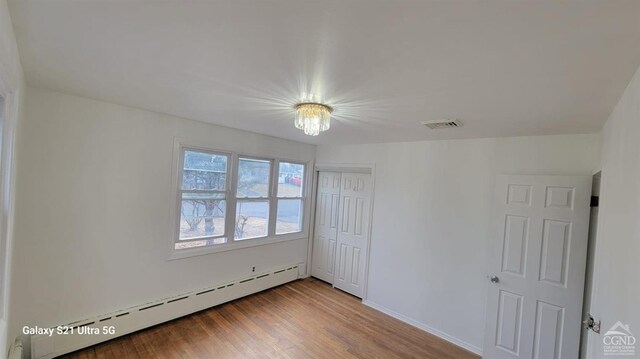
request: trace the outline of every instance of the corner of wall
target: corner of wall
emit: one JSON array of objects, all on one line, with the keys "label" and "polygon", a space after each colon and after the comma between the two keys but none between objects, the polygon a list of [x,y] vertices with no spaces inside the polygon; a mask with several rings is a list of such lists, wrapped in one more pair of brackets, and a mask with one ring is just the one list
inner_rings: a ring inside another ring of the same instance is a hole
[{"label": "corner of wall", "polygon": [[[636,139],[640,130],[640,68],[638,68],[604,126],[600,134],[600,166],[602,170],[600,202],[597,230],[590,312],[596,319],[602,321],[602,330],[607,331],[617,320],[631,327],[631,331],[636,332],[640,326],[640,316],[635,303],[640,302],[640,290],[627,284],[637,280],[637,267],[634,260],[640,253],[640,248],[637,244],[640,237],[638,230],[637,219],[640,214],[640,204],[637,200],[640,189],[640,145]],[[586,358],[597,358],[603,356],[603,336],[590,332]],[[640,354],[640,347],[636,346],[636,355]]]},{"label": "corner of wall", "polygon": [[26,86],[19,55],[8,5],[7,0],[0,0],[0,92],[5,98],[5,113],[6,117],[3,124],[1,157],[0,162],[0,176],[2,207],[7,209],[0,227],[4,231],[0,234],[4,240],[4,257],[1,262],[4,262],[4,278],[0,281],[4,287],[2,292],[4,296],[3,305],[4,318],[0,318],[0,355],[4,355],[13,342],[14,332],[12,324],[11,301],[11,278],[13,242],[14,241],[12,229],[13,220],[15,172],[15,145],[16,133],[22,118]]}]

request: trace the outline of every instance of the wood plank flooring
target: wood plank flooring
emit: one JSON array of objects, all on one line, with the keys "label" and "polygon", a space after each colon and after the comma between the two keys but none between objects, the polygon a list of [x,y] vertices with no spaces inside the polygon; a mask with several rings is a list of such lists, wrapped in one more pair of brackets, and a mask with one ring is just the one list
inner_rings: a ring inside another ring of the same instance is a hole
[{"label": "wood plank flooring", "polygon": [[478,358],[478,356],[452,344],[363,305],[359,299],[340,291],[321,281],[312,278],[297,281],[178,319],[67,355],[66,358],[270,358],[415,358],[453,359]]}]

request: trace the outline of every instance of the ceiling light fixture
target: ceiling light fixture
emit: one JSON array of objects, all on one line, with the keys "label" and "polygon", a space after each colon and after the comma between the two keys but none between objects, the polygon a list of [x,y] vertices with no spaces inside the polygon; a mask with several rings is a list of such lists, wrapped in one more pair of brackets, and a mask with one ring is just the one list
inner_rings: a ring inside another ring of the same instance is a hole
[{"label": "ceiling light fixture", "polygon": [[297,129],[303,130],[306,135],[315,136],[319,135],[320,132],[328,130],[330,127],[330,116],[333,110],[330,106],[319,103],[311,102],[306,102],[295,105],[296,114],[294,124]]}]

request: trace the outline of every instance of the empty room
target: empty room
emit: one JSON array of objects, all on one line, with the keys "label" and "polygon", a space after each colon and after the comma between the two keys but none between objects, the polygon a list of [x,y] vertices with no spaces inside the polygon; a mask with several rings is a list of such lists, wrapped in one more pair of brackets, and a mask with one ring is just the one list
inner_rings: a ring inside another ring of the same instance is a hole
[{"label": "empty room", "polygon": [[0,0],[0,359],[193,358],[274,358],[577,359],[640,358],[640,132],[640,0]]}]

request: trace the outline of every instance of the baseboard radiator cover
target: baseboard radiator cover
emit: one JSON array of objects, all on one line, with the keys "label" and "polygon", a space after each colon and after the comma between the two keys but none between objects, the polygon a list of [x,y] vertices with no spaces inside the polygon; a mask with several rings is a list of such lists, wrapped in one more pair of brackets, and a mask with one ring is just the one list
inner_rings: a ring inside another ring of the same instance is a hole
[{"label": "baseboard radiator cover", "polygon": [[[209,308],[295,280],[301,277],[300,271],[304,272],[304,264],[296,264],[261,273],[245,278],[205,288],[180,295],[152,302],[60,326],[60,328],[69,328],[64,335],[64,330],[58,331],[59,326],[53,327],[53,335],[40,334],[31,336],[31,357],[35,359],[49,359],[106,341],[205,309]],[[115,330],[114,334],[109,333],[111,326]]]}]

